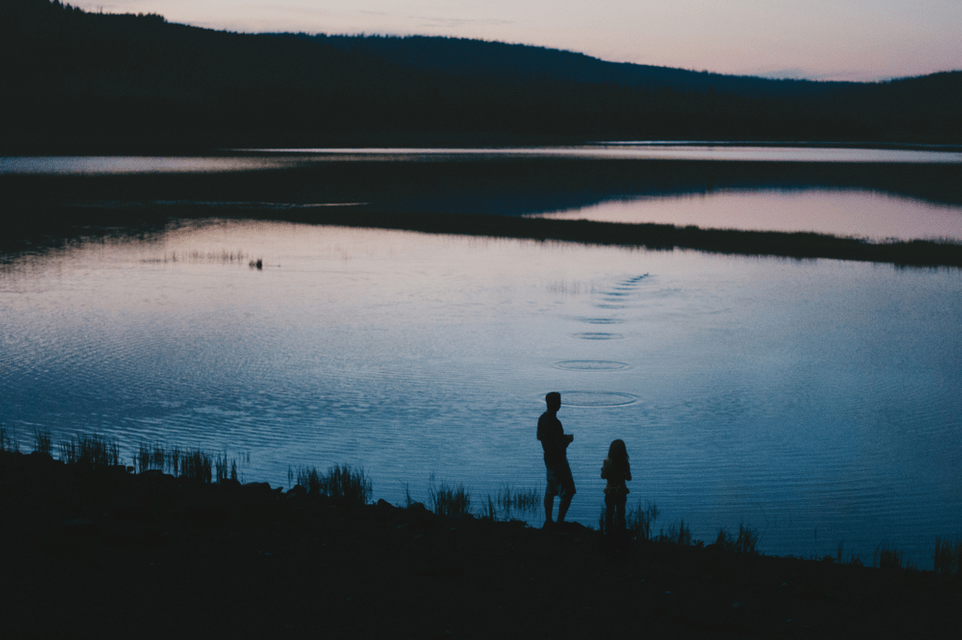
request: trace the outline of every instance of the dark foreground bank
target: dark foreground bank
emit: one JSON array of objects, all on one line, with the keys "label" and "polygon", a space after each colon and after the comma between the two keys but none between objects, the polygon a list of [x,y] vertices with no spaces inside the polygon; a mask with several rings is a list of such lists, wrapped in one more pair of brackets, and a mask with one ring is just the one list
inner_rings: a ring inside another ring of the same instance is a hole
[{"label": "dark foreground bank", "polygon": [[201,484],[154,472],[133,475],[120,468],[93,470],[62,463],[44,455],[0,452],[0,621],[2,638],[151,636],[282,637],[610,637],[775,638],[958,637],[962,586],[958,579],[905,569],[881,570],[828,562],[732,553],[715,548],[635,541],[625,555],[607,555],[600,533],[574,524],[551,532],[528,528],[521,523],[439,517],[417,506],[404,509],[385,504],[351,506],[261,484]]}]

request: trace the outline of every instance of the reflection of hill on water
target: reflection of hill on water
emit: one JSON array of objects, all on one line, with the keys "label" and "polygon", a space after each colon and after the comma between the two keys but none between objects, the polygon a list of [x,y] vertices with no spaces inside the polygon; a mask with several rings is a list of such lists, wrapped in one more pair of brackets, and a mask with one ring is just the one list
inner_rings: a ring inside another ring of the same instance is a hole
[{"label": "reflection of hill on water", "polygon": [[358,199],[399,210],[511,215],[523,215],[582,208],[607,201],[645,197],[667,197],[710,193],[716,190],[742,191],[828,189],[871,191],[946,205],[962,205],[962,167],[955,165],[849,165],[833,163],[773,163],[618,161],[540,160],[536,162],[511,162],[461,163],[437,166],[397,166],[378,168],[381,180],[373,192],[358,195]]},{"label": "reflection of hill on water", "polygon": [[364,202],[379,210],[491,214],[516,216],[581,208],[611,200],[711,193],[715,190],[738,191],[828,189],[871,191],[945,205],[962,206],[962,166],[955,164],[919,164],[689,161],[542,158],[466,159],[455,161],[390,161],[364,160],[304,164],[290,169],[210,174],[155,174],[116,176],[0,176],[0,198],[7,202],[41,203],[168,202],[233,202],[309,204],[339,202]]}]

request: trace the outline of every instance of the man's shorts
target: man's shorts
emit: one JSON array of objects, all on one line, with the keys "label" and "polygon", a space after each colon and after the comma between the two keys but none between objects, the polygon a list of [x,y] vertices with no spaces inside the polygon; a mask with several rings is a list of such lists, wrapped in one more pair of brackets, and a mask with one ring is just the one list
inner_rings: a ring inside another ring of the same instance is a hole
[{"label": "man's shorts", "polygon": [[551,465],[546,463],[547,475],[546,473],[547,487],[546,494],[551,496],[558,495],[562,497],[576,494],[576,490],[575,486],[568,462],[565,460],[559,463]]}]

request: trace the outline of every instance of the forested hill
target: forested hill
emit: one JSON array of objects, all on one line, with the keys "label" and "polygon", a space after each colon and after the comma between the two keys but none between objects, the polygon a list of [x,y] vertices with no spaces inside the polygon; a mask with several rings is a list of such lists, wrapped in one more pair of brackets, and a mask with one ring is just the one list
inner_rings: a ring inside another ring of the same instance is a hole
[{"label": "forested hill", "polygon": [[957,113],[962,97],[962,71],[875,84],[771,80],[602,61],[580,54],[535,47],[450,38],[313,36],[302,34],[236,34],[167,23],[162,16],[87,13],[50,0],[0,0],[0,153],[254,146],[323,146],[340,144],[568,142],[603,139],[776,140],[932,143],[962,143],[962,122]]},{"label": "forested hill", "polygon": [[750,97],[822,95],[856,83],[818,82],[802,80],[775,80],[749,76],[739,76],[648,65],[608,62],[579,53],[532,46],[456,38],[415,36],[405,37],[378,37],[334,36],[321,34],[313,37],[317,41],[345,50],[373,55],[408,66],[453,75],[514,82],[545,81],[603,84],[705,93],[710,91],[733,92]]}]

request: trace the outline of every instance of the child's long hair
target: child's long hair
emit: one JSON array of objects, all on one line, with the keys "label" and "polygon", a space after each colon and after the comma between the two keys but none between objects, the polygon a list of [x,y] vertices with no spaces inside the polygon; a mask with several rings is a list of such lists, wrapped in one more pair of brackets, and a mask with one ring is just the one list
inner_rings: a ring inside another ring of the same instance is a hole
[{"label": "child's long hair", "polygon": [[624,441],[620,439],[615,439],[610,445],[607,458],[613,462],[620,462],[626,465],[628,464],[629,458]]}]

